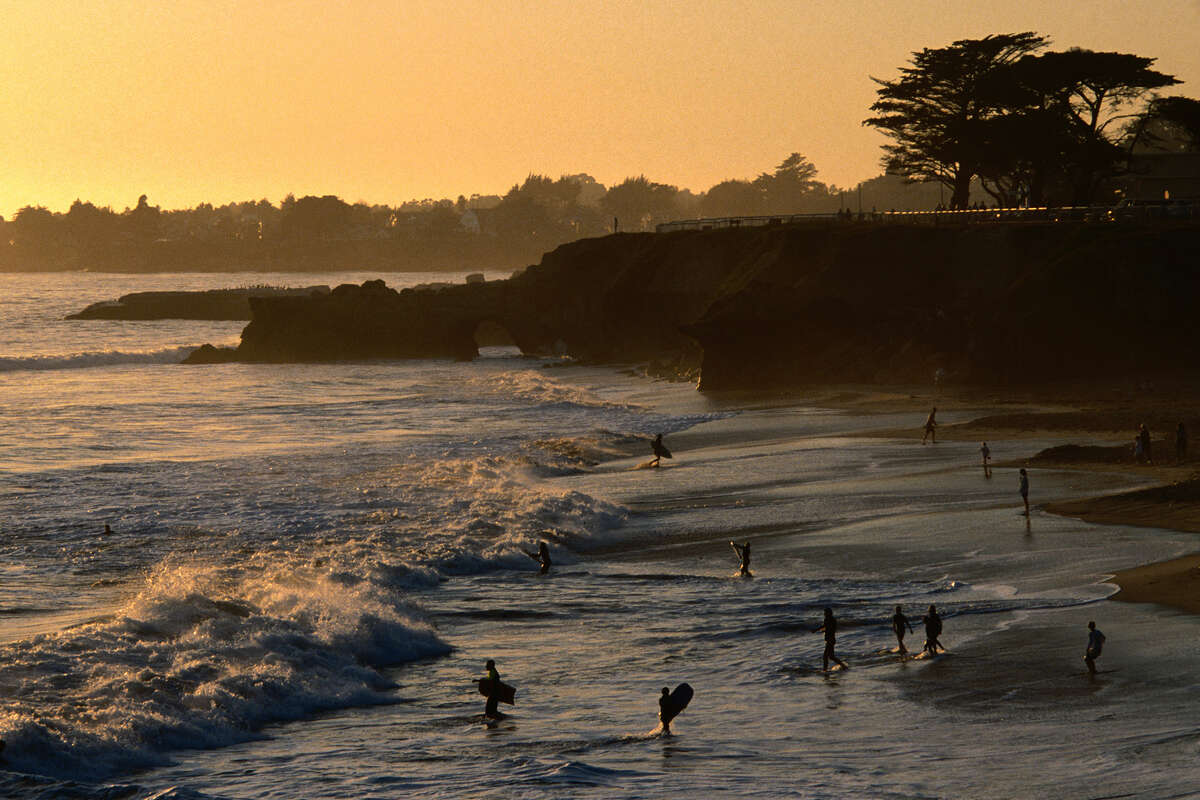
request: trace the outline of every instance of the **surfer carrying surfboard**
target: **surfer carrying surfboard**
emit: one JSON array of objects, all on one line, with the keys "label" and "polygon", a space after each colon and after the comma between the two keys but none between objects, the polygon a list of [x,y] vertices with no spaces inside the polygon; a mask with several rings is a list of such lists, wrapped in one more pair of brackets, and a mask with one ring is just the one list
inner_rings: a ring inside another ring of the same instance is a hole
[{"label": "surfer carrying surfboard", "polygon": [[749,540],[742,545],[739,545],[731,540],[730,545],[738,556],[740,560],[739,574],[744,577],[753,577],[750,570],[751,548]]},{"label": "surfer carrying surfboard", "polygon": [[926,444],[926,439],[930,439],[936,445],[936,434],[935,430],[937,423],[935,418],[937,410],[936,406],[933,407],[924,424],[924,433],[922,439],[922,444]]},{"label": "surfer carrying surfboard", "polygon": [[662,441],[664,434],[658,433],[652,442],[652,449],[655,457],[649,462],[652,467],[659,467],[661,458],[672,458],[672,454]]},{"label": "surfer carrying surfboard", "polygon": [[487,671],[485,679],[488,683],[489,687],[489,691],[485,708],[485,716],[492,718],[500,718],[500,713],[498,707],[500,696],[501,677],[496,669],[494,660],[488,659],[485,666]]},{"label": "surfer carrying surfboard", "polygon": [[663,687],[659,700],[661,730],[664,735],[670,735],[670,722],[684,710],[692,698],[694,690],[686,683],[682,683],[672,693],[667,687]]}]

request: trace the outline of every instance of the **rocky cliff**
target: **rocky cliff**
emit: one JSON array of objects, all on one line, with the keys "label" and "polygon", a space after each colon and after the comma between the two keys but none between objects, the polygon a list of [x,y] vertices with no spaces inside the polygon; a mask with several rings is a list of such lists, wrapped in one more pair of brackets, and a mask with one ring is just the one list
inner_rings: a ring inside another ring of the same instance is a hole
[{"label": "rocky cliff", "polygon": [[563,353],[594,362],[658,361],[684,370],[701,365],[701,389],[764,388],[819,382],[927,382],[940,369],[948,379],[976,383],[1027,383],[1095,377],[1096,371],[1128,370],[1139,375],[1195,369],[1200,335],[1193,308],[1200,289],[1200,225],[1146,226],[1083,224],[980,225],[933,227],[842,224],[617,235],[567,244],[546,255],[541,263],[506,281],[396,292],[377,282],[337,288],[327,296],[252,299],[254,317],[235,355],[240,360],[320,360],[383,357],[473,357],[480,323],[497,323],[528,354]]}]

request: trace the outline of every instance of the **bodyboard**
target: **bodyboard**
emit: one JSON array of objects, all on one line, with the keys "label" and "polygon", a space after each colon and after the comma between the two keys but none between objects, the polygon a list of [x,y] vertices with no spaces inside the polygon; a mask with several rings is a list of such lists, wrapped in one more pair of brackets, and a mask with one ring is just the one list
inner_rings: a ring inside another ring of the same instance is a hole
[{"label": "bodyboard", "polygon": [[669,696],[670,703],[669,708],[660,712],[660,718],[663,724],[668,724],[681,712],[686,708],[693,696],[693,690],[686,682],[676,687],[675,689]]},{"label": "bodyboard", "polygon": [[[515,705],[515,688],[500,681],[497,699],[501,702],[511,705]],[[486,678],[480,678],[478,682],[478,690],[480,694],[486,697],[490,697],[491,682]]]}]

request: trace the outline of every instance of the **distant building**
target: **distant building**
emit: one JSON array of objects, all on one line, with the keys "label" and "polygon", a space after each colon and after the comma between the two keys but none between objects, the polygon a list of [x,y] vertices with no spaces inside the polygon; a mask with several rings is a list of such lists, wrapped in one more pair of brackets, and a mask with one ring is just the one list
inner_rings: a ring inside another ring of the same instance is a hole
[{"label": "distant building", "polygon": [[1127,200],[1135,202],[1148,202],[1168,200],[1200,202],[1200,153],[1160,152],[1134,154],[1130,162],[1129,172],[1125,177]]},{"label": "distant building", "polygon": [[468,208],[462,215],[459,220],[459,225],[465,230],[470,233],[477,234],[481,232],[481,228],[479,218],[474,209]]}]

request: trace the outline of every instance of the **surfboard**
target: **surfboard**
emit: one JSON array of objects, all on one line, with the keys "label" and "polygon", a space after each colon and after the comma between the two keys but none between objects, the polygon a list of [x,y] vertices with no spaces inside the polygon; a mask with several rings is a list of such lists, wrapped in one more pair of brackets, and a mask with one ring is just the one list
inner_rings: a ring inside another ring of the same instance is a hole
[{"label": "surfboard", "polygon": [[661,449],[661,457],[669,459],[673,457],[671,453],[668,448],[664,445],[660,445]]},{"label": "surfboard", "polygon": [[[515,688],[500,681],[498,696],[498,701],[511,705],[515,705]],[[491,685],[487,678],[480,678],[478,682],[478,690],[480,694],[486,697],[491,697]]]},{"label": "surfboard", "polygon": [[676,687],[669,696],[669,707],[660,713],[660,717],[663,724],[668,724],[681,712],[686,708],[693,696],[693,690],[688,683],[683,683]]}]

